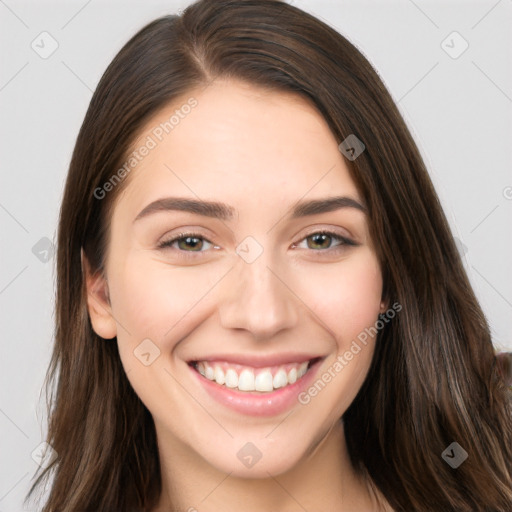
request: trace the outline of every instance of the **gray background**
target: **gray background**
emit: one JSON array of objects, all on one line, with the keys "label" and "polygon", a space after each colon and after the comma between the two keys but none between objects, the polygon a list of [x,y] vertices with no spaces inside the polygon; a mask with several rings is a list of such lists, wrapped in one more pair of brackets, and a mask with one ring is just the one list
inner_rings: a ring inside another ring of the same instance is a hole
[{"label": "gray background", "polygon": [[[51,252],[63,184],[76,136],[97,81],[115,54],[138,29],[157,16],[177,12],[190,2],[139,2],[88,0],[59,2],[0,0],[1,72],[0,76],[1,152],[0,222],[1,226],[0,279],[1,348],[0,367],[0,512],[23,511],[22,501],[37,466],[31,455],[45,436],[45,408],[40,392],[49,358],[53,328],[54,259]],[[512,308],[512,282],[510,270],[512,203],[511,143],[512,139],[511,0],[469,1],[296,1],[292,3],[319,16],[351,40],[374,65],[394,97],[421,150],[460,247],[472,283],[490,323],[497,350],[512,350],[510,323]],[[39,36],[45,30],[59,44],[56,51],[44,60],[30,45],[34,44],[39,51],[52,49],[49,36]],[[451,32],[457,31],[470,47],[455,59],[465,43]]]}]

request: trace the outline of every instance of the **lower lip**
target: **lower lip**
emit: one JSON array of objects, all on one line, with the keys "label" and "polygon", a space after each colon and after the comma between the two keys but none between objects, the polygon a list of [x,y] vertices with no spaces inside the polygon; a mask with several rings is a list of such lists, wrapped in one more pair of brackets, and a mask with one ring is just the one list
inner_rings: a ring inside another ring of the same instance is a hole
[{"label": "lower lip", "polygon": [[221,385],[204,377],[193,367],[189,366],[190,369],[210,396],[218,402],[233,410],[245,415],[263,417],[268,417],[275,416],[288,410],[294,405],[298,403],[298,395],[306,389],[314,379],[322,359],[317,359],[310,367],[305,375],[292,384],[268,393],[254,392],[244,392]]}]

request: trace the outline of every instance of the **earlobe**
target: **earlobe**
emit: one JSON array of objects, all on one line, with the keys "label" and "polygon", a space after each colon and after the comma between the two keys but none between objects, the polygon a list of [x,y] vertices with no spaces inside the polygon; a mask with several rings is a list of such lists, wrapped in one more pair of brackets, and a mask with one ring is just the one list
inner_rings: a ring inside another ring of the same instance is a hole
[{"label": "earlobe", "polygon": [[82,248],[81,250],[82,266],[82,271],[87,293],[87,307],[92,326],[97,335],[105,339],[113,339],[117,334],[117,326],[114,318],[112,314],[108,288],[108,283],[103,273],[99,271],[93,273],[87,258]]}]

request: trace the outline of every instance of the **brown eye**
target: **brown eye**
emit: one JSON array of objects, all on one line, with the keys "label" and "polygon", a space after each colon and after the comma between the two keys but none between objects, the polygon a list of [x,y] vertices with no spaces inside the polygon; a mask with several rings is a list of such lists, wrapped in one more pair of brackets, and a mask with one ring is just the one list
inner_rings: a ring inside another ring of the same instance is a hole
[{"label": "brown eye", "polygon": [[[332,237],[326,234],[322,234],[314,234],[308,237],[307,236],[308,244],[308,248],[313,249],[328,249],[330,246],[332,241]],[[308,242],[311,241],[311,243]]]},{"label": "brown eye", "polygon": [[203,241],[201,238],[195,237],[184,237],[186,238],[181,238],[175,241],[179,242],[178,243],[178,247],[183,250],[192,249],[192,251],[200,251],[203,245]]},{"label": "brown eye", "polygon": [[[304,238],[296,247],[311,249],[317,251],[325,252],[329,250],[334,250],[338,248],[342,249],[345,246],[354,246],[358,244],[340,234],[324,231],[313,233]],[[306,243],[306,248],[301,244]]]},{"label": "brown eye", "polygon": [[198,253],[206,251],[202,249],[207,249],[213,247],[213,244],[204,238],[197,234],[191,233],[181,233],[176,236],[168,240],[165,240],[157,246],[161,249],[169,248],[178,250],[178,251],[191,253],[196,252]]}]

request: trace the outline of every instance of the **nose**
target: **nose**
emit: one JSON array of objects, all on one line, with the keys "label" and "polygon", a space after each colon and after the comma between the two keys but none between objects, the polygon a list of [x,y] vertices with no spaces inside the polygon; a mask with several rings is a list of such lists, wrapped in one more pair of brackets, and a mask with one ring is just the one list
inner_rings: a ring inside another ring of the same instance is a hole
[{"label": "nose", "polygon": [[266,250],[254,262],[248,263],[239,257],[234,267],[223,284],[222,295],[223,299],[219,307],[219,313],[222,327],[229,329],[242,329],[251,333],[254,339],[263,340],[272,338],[281,331],[292,328],[297,322],[299,318],[299,313],[297,309],[298,300],[293,293],[293,289],[287,281],[285,273],[278,271],[270,258],[266,256]]}]

